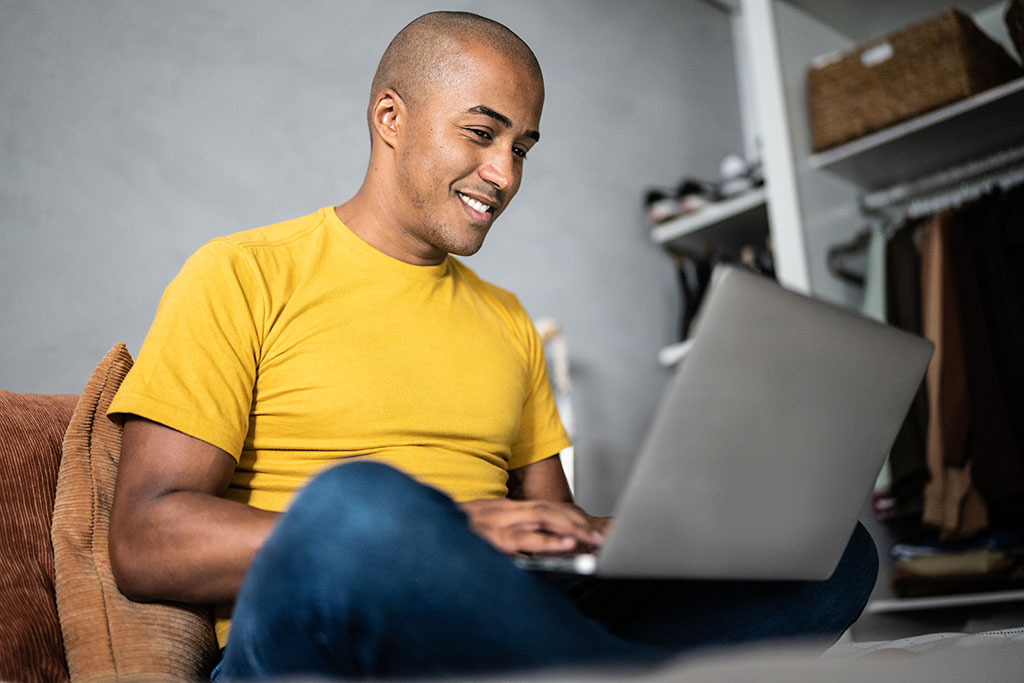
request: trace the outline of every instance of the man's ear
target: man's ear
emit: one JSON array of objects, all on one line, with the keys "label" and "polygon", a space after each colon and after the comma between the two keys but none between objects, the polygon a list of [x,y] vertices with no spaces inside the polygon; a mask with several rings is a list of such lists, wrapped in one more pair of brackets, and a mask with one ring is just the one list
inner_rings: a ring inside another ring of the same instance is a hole
[{"label": "man's ear", "polygon": [[406,120],[407,112],[404,102],[399,94],[391,88],[387,88],[378,93],[371,111],[371,126],[376,137],[389,147],[394,147]]}]

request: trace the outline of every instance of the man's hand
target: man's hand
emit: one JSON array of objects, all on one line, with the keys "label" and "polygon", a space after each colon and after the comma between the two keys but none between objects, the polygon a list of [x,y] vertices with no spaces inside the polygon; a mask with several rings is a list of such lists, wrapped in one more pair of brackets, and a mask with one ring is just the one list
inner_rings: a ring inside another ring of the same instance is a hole
[{"label": "man's hand", "polygon": [[571,503],[536,500],[513,500],[507,499],[482,499],[461,503],[460,507],[468,515],[470,528],[505,554],[555,554],[579,551],[584,552],[600,546],[603,541],[603,530],[607,525],[607,518],[592,518]]},{"label": "man's hand", "polygon": [[614,518],[609,516],[607,517],[597,517],[588,515],[591,524],[602,536],[607,534],[607,531],[611,524]]},{"label": "man's hand", "polygon": [[475,500],[459,505],[469,517],[470,528],[507,554],[561,554],[573,552],[588,552],[600,546],[612,518],[589,516],[572,502],[572,496],[558,454],[509,472],[508,498]]}]

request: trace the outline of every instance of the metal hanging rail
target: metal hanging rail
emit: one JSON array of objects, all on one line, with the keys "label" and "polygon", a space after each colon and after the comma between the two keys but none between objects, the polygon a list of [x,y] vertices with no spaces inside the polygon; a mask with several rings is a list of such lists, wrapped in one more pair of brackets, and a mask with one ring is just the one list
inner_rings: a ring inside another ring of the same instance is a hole
[{"label": "metal hanging rail", "polygon": [[861,210],[866,213],[883,213],[888,209],[902,208],[905,216],[911,218],[927,215],[971,201],[998,187],[1006,189],[1024,182],[1024,144],[920,178],[896,185],[886,189],[864,194],[860,198]]}]

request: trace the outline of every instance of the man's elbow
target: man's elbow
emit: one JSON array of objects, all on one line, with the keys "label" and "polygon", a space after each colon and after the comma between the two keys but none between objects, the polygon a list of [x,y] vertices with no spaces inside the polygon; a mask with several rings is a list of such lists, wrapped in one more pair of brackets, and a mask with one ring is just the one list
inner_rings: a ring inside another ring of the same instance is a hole
[{"label": "man's elbow", "polygon": [[145,554],[137,541],[139,536],[133,533],[127,525],[112,520],[108,540],[108,550],[112,575],[119,590],[127,597],[133,600],[143,602],[156,599],[149,578],[152,574],[145,566],[144,558]]}]

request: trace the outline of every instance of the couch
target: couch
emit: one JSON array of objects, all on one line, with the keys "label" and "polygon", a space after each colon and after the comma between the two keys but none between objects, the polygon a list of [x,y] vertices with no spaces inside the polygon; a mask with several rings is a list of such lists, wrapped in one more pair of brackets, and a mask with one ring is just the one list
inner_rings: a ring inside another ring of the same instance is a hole
[{"label": "couch", "polygon": [[174,680],[200,679],[206,676],[217,652],[210,614],[204,609],[185,605],[135,603],[127,599],[116,589],[107,553],[107,530],[120,445],[120,429],[105,417],[106,409],[133,361],[124,345],[116,344],[100,362],[80,396],[23,394],[0,390],[0,504],[0,653],[0,681],[103,681],[131,679]]},{"label": "couch", "polygon": [[[200,680],[206,678],[218,652],[208,611],[193,606],[137,603],[127,599],[116,589],[107,555],[107,527],[120,447],[120,429],[105,417],[106,409],[132,361],[123,343],[117,345],[102,359],[80,396],[23,394],[0,390],[0,505],[0,681]],[[641,679],[647,681],[851,681],[896,680],[906,681],[1021,680],[1024,676],[1024,628],[974,636],[944,634],[884,643],[846,644],[832,648],[824,657],[795,647],[746,648],[691,655],[655,671],[566,671],[528,676],[525,680],[542,681]]]}]

